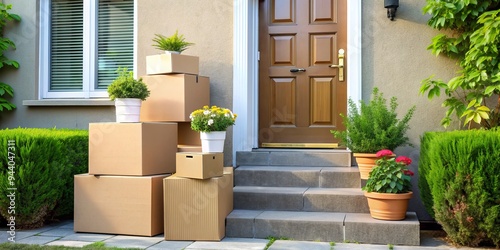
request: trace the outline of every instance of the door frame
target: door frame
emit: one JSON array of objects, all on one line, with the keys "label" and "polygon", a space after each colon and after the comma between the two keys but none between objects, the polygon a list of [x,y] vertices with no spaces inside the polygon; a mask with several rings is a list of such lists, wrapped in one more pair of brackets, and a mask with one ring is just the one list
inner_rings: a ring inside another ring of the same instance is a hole
[{"label": "door frame", "polygon": [[[236,162],[236,151],[250,151],[255,148],[258,148],[258,77],[258,36],[259,32],[258,19],[259,0],[233,0],[233,110],[238,116],[237,124],[233,128],[232,148],[233,164]],[[348,98],[350,98],[356,102],[361,99],[361,92],[362,88],[361,83],[362,56],[361,49],[362,45],[361,4],[361,0],[347,0],[347,53],[346,58],[348,86],[347,91]]]}]

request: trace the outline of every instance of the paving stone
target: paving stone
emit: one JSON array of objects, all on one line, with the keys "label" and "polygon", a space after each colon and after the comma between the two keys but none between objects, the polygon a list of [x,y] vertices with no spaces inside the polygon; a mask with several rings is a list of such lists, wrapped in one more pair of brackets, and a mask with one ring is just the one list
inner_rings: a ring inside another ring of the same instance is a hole
[{"label": "paving stone", "polygon": [[180,250],[185,249],[194,242],[192,241],[161,241],[159,243],[147,248],[149,250]]},{"label": "paving stone", "polygon": [[43,245],[56,240],[60,238],[61,237],[55,236],[33,236],[25,238],[24,238],[20,240],[16,241],[16,243],[27,244],[34,244]]},{"label": "paving stone", "polygon": [[315,242],[299,241],[277,240],[267,249],[272,250],[305,250],[303,249],[312,250],[331,250],[331,247],[329,243],[325,242]]},{"label": "paving stone", "polygon": [[64,223],[60,226],[58,227],[61,228],[68,228],[73,229],[74,227],[74,222],[72,221],[68,221]]},{"label": "paving stone", "polygon": [[76,247],[83,247],[87,245],[93,244],[93,242],[77,241],[72,241],[60,240],[56,240],[58,241],[54,241],[47,244],[46,245],[55,246],[59,246]]},{"label": "paving stone", "polygon": [[53,229],[39,233],[40,236],[55,236],[62,237],[73,234],[75,233],[72,228],[56,228],[54,229]]},{"label": "paving stone", "polygon": [[369,209],[366,197],[364,196],[363,191],[359,188],[309,188],[304,194],[304,211],[323,212],[333,212],[356,213],[369,213]]},{"label": "paving stone", "polygon": [[157,244],[159,242],[163,241],[165,237],[161,236],[150,237],[132,236],[126,236],[118,235],[120,236],[115,236],[104,241],[106,247],[107,246],[111,247],[132,248],[147,248]]},{"label": "paving stone", "polygon": [[310,212],[276,211],[265,211],[255,218],[255,226],[256,238],[266,238],[270,236],[278,238],[285,237],[292,240],[317,241],[327,242],[334,241],[338,242],[343,240],[343,222],[345,217],[344,213]]},{"label": "paving stone", "polygon": [[219,242],[213,242],[199,241],[195,242],[184,249],[193,249],[214,250],[263,250],[266,246],[269,241],[264,239],[259,239],[237,238],[225,238]]},{"label": "paving stone", "polygon": [[269,152],[251,152],[240,151],[236,152],[236,166],[251,165],[256,165],[254,166],[261,165],[269,165]]},{"label": "paving stone", "polygon": [[226,218],[226,237],[232,237],[253,238],[255,237],[254,222],[255,218],[263,212],[259,210],[242,210],[234,209]]},{"label": "paving stone", "polygon": [[112,237],[116,236],[117,235],[104,234],[84,233],[73,233],[75,234],[68,235],[62,238],[61,240],[68,241],[83,241],[90,242],[103,241]]},{"label": "paving stone", "polygon": [[387,250],[389,249],[388,245],[373,245],[365,244],[347,243],[335,243],[335,245],[333,247],[334,250],[380,250]]},{"label": "paving stone", "polygon": [[235,170],[234,178],[235,178],[235,186],[261,186],[284,187],[319,187],[319,177],[322,167],[285,166],[241,166]]},{"label": "paving stone", "polygon": [[347,151],[343,150],[328,151],[310,150],[312,151],[304,150],[299,150],[295,151],[270,151],[269,160],[269,165],[294,166],[313,166],[336,167],[351,167],[351,153]]},{"label": "paving stone", "polygon": [[319,183],[319,187],[326,188],[361,188],[361,182],[359,170],[357,167],[345,167],[347,168],[339,167],[323,167],[320,173]]},{"label": "paving stone", "polygon": [[303,194],[307,188],[303,187],[266,187],[244,186],[236,186],[234,189],[234,209],[261,210],[287,210],[300,211],[303,207]]}]

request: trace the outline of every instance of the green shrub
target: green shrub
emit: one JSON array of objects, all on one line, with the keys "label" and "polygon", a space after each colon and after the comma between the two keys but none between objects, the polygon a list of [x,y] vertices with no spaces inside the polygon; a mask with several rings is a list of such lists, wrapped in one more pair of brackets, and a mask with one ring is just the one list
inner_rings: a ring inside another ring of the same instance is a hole
[{"label": "green shrub", "polygon": [[[0,214],[9,221],[10,216],[15,216],[16,228],[34,228],[42,226],[46,220],[72,214],[73,210],[73,174],[87,172],[88,146],[88,131],[84,130],[52,129],[20,129],[8,129],[0,131],[0,163],[2,167],[0,171]],[[10,199],[7,195],[15,193],[15,209],[9,209]],[[14,191],[8,188],[17,188]]]},{"label": "green shrub", "polygon": [[[500,248],[500,137],[500,131],[469,130],[471,131],[457,131],[431,134],[429,139],[425,139],[429,134],[424,135],[423,141],[426,145],[421,152],[421,160],[419,168],[421,180],[419,184],[422,189],[427,184],[428,190],[421,190],[426,207],[432,206],[436,221],[441,224],[451,240],[460,245],[477,246],[483,243],[493,244]],[[430,197],[424,198],[427,191],[430,191],[432,201],[428,201]]]}]

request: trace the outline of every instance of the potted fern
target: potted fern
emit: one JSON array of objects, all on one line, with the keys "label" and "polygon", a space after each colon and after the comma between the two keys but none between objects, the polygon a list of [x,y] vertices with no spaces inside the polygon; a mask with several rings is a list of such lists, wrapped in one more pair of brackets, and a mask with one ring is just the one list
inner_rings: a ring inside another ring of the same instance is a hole
[{"label": "potted fern", "polygon": [[164,36],[160,34],[155,34],[155,38],[153,38],[153,42],[154,42],[153,46],[160,50],[162,50],[166,52],[167,53],[174,53],[179,54],[185,50],[190,46],[194,45],[194,43],[187,42],[182,34],[180,35],[179,36],[177,29],[176,31],[172,36],[168,37]]},{"label": "potted fern", "polygon": [[133,72],[128,70],[127,68],[120,68],[117,70],[118,76],[108,87],[107,91],[110,99],[115,101],[116,113],[116,122],[139,122],[140,112],[142,103],[150,94],[147,85],[143,82],[141,78],[137,80],[133,77]]},{"label": "potted fern", "polygon": [[348,99],[348,115],[341,114],[346,129],[342,131],[330,130],[334,137],[340,139],[343,144],[352,151],[360,171],[361,179],[368,179],[369,173],[375,164],[376,159],[378,159],[375,153],[383,149],[388,149],[392,151],[399,146],[410,145],[409,139],[405,134],[409,128],[408,124],[415,110],[415,106],[411,107],[405,114],[402,119],[398,119],[396,110],[398,105],[396,97],[392,97],[388,106],[385,98],[378,88],[374,88],[372,94],[371,100],[367,103],[361,100],[359,108],[352,99]]}]

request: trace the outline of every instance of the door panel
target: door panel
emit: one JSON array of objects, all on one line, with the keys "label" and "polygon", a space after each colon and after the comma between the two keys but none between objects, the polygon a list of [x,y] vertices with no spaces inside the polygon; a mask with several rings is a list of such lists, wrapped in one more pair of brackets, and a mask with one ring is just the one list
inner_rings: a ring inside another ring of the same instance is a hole
[{"label": "door panel", "polygon": [[336,142],[329,130],[334,129],[343,129],[339,113],[346,113],[347,93],[347,78],[340,82],[338,76],[339,69],[328,67],[339,62],[338,53],[339,49],[346,49],[346,0],[267,0],[260,1],[259,12],[259,49],[260,53],[259,70],[259,146],[268,143],[332,143]]}]

